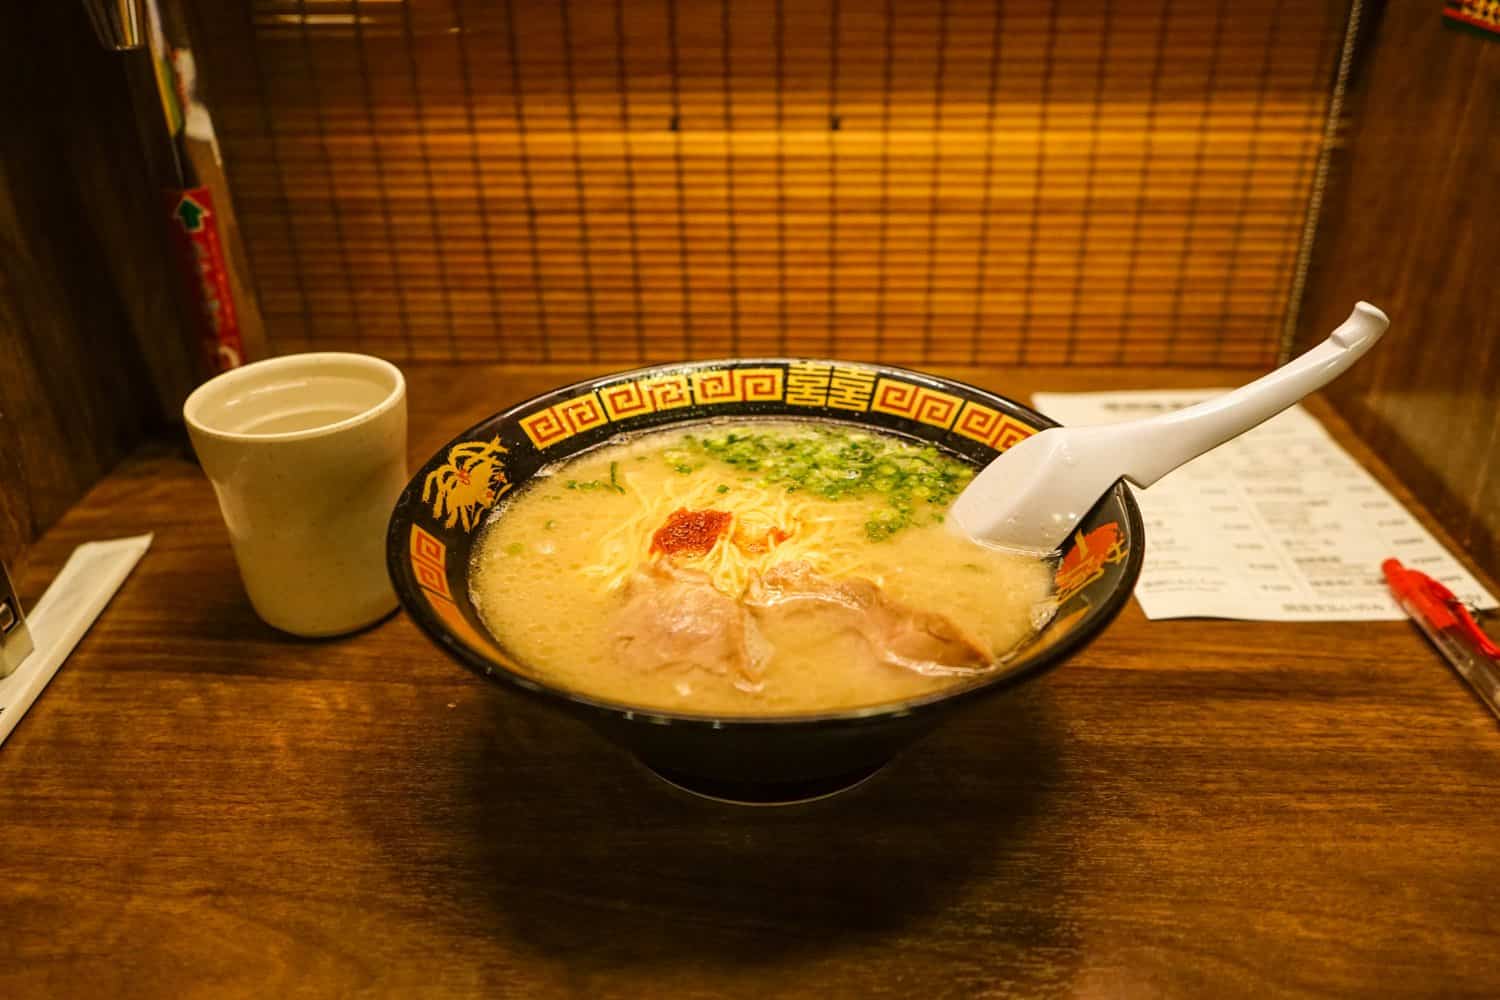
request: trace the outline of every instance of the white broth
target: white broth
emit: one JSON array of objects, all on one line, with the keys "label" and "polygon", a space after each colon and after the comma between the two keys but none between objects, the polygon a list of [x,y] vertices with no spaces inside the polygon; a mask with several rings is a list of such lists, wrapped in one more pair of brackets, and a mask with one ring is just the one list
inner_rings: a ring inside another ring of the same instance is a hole
[{"label": "white broth", "polygon": [[659,431],[606,445],[552,468],[506,501],[481,530],[470,571],[471,597],[491,632],[541,679],[562,688],[609,701],[687,712],[738,715],[801,714],[896,702],[924,696],[988,670],[1044,623],[1051,610],[1052,564],[1046,560],[986,548],[956,537],[941,521],[948,504],[972,475],[972,468],[934,448],[870,430],[816,421],[742,419]]}]

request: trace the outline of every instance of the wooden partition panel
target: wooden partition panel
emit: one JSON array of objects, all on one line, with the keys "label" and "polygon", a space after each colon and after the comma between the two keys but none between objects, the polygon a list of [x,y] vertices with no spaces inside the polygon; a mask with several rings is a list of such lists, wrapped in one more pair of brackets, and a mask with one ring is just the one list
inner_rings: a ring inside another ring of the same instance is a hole
[{"label": "wooden partition panel", "polygon": [[221,140],[273,348],[361,348],[399,359],[632,360],[793,351],[913,362],[1268,363],[1277,355],[1348,8],[1343,0],[1111,0],[1091,4],[922,0],[247,0],[239,6],[188,0],[200,69]]},{"label": "wooden partition panel", "polygon": [[1500,243],[1500,39],[1447,26],[1427,7],[1392,3],[1370,25],[1351,83],[1349,134],[1336,159],[1325,220],[1315,249],[1301,331],[1304,347],[1323,337],[1363,297],[1388,310],[1393,328],[1371,355],[1328,389],[1342,412],[1487,572],[1500,578],[1500,289],[1496,277]]},{"label": "wooden partition panel", "polygon": [[0,418],[0,557],[19,578],[30,544],[115,465],[174,417],[195,375],[177,292],[178,275],[170,263],[160,190],[172,182],[170,153],[146,53],[104,51],[80,2],[16,4],[0,32]]}]

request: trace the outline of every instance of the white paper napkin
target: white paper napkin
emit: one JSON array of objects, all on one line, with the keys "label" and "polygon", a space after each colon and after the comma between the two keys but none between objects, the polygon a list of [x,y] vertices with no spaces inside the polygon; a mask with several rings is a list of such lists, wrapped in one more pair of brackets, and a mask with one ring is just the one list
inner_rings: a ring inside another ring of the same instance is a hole
[{"label": "white paper napkin", "polygon": [[152,542],[152,534],[80,545],[73,553],[27,618],[35,650],[10,675],[0,680],[0,743],[3,743],[117,591]]}]

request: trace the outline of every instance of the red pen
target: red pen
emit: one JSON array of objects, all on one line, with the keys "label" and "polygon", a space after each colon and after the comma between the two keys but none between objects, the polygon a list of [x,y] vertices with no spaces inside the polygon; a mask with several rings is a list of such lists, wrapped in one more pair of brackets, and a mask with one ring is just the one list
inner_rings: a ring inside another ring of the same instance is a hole
[{"label": "red pen", "polygon": [[1484,633],[1468,609],[1447,587],[1419,571],[1408,569],[1395,559],[1387,559],[1382,564],[1382,570],[1396,600],[1453,667],[1498,717],[1500,717],[1500,647]]}]

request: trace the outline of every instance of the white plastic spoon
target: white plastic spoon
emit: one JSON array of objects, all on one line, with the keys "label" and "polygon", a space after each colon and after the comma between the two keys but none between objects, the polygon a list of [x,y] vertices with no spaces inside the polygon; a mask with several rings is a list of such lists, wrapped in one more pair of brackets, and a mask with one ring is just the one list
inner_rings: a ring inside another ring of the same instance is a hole
[{"label": "white plastic spoon", "polygon": [[986,544],[1036,552],[1052,552],[1061,546],[1080,519],[1121,478],[1144,489],[1176,468],[1256,426],[1333,380],[1366,353],[1387,330],[1389,318],[1375,306],[1359,301],[1350,316],[1325,341],[1280,368],[1236,390],[1178,411],[1146,419],[1096,426],[1048,428],[1018,443],[986,466],[957,498],[946,521],[953,530]]}]

